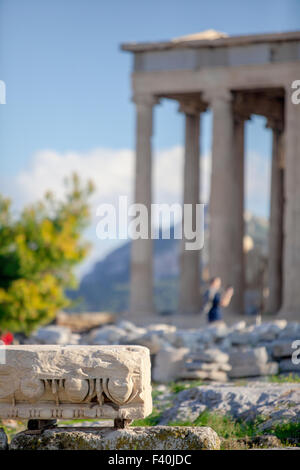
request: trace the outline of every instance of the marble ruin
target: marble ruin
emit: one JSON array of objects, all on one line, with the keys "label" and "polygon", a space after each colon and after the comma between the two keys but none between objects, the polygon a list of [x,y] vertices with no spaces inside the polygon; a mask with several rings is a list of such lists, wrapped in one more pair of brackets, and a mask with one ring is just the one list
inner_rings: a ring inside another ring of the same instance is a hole
[{"label": "marble ruin", "polygon": [[152,412],[150,372],[150,358],[148,349],[140,346],[91,346],[23,345],[5,347],[5,363],[0,364],[0,418],[9,418],[21,420],[47,420],[88,418],[113,419],[121,424],[130,420],[143,418]]},{"label": "marble ruin", "polygon": [[[123,44],[121,49],[131,52],[134,57],[132,80],[133,100],[136,105],[137,119],[136,138],[135,201],[146,205],[149,211],[152,200],[152,184],[151,177],[152,155],[151,141],[153,126],[153,111],[156,104],[163,99],[176,100],[185,118],[185,157],[183,202],[193,204],[199,203],[199,150],[200,115],[210,107],[213,114],[211,193],[209,206],[210,218],[210,276],[221,276],[224,285],[234,285],[235,293],[231,306],[233,311],[240,313],[244,311],[245,267],[243,247],[244,223],[244,123],[254,114],[264,116],[273,134],[268,282],[270,295],[267,310],[271,313],[283,312],[286,316],[299,313],[300,307],[299,277],[300,273],[300,158],[300,106],[292,102],[293,82],[300,79],[300,32],[293,32],[230,37],[216,32],[203,33],[165,42]],[[132,242],[131,275],[131,313],[146,315],[153,312],[153,271],[152,240],[138,239]],[[181,271],[179,293],[179,313],[193,313],[199,311],[199,251],[183,251],[181,257]]]}]

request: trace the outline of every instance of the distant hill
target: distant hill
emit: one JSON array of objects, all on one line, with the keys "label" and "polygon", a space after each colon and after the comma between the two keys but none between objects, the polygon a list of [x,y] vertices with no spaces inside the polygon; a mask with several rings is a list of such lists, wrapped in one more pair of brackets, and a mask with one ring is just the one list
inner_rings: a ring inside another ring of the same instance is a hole
[{"label": "distant hill", "polygon": [[[90,272],[83,277],[78,290],[69,292],[69,297],[77,300],[76,305],[71,311],[94,311],[109,310],[115,312],[119,312],[128,310],[129,294],[130,266],[130,256],[131,242],[129,241],[109,254],[102,260],[96,263]],[[154,241],[154,292],[156,308],[160,311],[170,311],[176,309],[177,301],[179,266],[180,240],[174,239],[174,229],[171,229],[171,238],[166,240],[161,238]],[[266,220],[247,214],[246,221],[246,233],[253,239],[255,246],[265,249],[267,245],[267,235],[268,225]],[[202,255],[204,267],[207,262],[207,226],[206,228],[205,244]]]}]

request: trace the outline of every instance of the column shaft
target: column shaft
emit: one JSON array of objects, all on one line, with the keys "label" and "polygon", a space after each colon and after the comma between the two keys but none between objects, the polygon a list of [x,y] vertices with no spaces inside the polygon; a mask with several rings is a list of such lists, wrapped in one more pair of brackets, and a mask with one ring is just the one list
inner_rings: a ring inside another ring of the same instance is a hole
[{"label": "column shaft", "polygon": [[233,175],[234,179],[235,201],[234,211],[232,212],[233,236],[235,240],[234,243],[234,249],[232,253],[232,282],[235,292],[231,302],[231,309],[235,312],[240,313],[244,313],[245,269],[245,264],[243,244],[244,236],[244,140],[245,118],[241,116],[236,116],[234,123],[234,140],[233,144],[234,152]]},{"label": "column shaft", "polygon": [[237,124],[235,129],[230,93],[212,97],[213,124],[212,165],[210,205],[210,276],[221,276],[223,286],[233,285],[235,292],[230,309],[242,314],[243,292],[243,180],[243,158],[244,136],[242,124]]},{"label": "column shaft", "polygon": [[140,99],[136,101],[137,122],[136,123],[136,149],[135,172],[135,203],[144,204],[148,210],[148,224],[149,238],[133,240],[131,250],[131,275],[130,298],[130,313],[135,314],[146,315],[154,312],[153,293],[153,245],[151,237],[151,213],[152,191],[152,150],[151,146],[152,128],[152,110],[154,102],[151,96],[146,99]]},{"label": "column shaft", "polygon": [[268,268],[268,275],[269,295],[267,307],[267,311],[274,314],[278,312],[281,306],[282,296],[282,260],[283,238],[283,183],[282,152],[282,147],[283,133],[281,129],[274,127],[273,132],[271,179],[270,215],[269,232],[269,245]]},{"label": "column shaft", "polygon": [[283,279],[283,305],[281,309],[282,314],[288,318],[289,314],[293,318],[299,320],[300,310],[300,290],[299,286],[300,272],[300,176],[300,161],[299,157],[300,153],[300,105],[293,104],[291,100],[291,96],[290,82],[286,91],[285,104],[285,149],[284,194],[285,203],[284,220],[284,256]]},{"label": "column shaft", "polygon": [[[184,174],[184,192],[183,199],[184,204],[192,204],[193,224],[193,228],[195,228],[196,212],[196,206],[199,202],[199,132],[200,120],[199,111],[192,114],[185,113],[185,151]],[[195,313],[199,312],[200,306],[200,254],[199,250],[185,250],[185,244],[186,242],[183,229],[183,239],[181,245],[181,262],[178,309],[180,313]]]}]

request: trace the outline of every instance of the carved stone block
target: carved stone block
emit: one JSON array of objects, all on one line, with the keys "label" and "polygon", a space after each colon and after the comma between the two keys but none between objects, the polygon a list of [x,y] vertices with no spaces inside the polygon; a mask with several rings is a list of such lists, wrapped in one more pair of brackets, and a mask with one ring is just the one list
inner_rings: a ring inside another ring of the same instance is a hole
[{"label": "carved stone block", "polygon": [[33,419],[43,420],[54,419],[63,419],[94,418],[131,420],[145,418],[152,410],[149,349],[139,346],[89,346],[23,345],[5,347],[5,363],[0,363],[0,418]]}]

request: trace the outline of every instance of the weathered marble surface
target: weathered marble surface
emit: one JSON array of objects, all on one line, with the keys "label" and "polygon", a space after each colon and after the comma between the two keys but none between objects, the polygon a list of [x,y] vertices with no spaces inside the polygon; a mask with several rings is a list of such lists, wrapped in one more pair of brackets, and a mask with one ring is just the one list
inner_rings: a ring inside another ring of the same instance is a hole
[{"label": "weathered marble surface", "polygon": [[27,432],[22,432],[14,436],[10,445],[10,450],[170,450],[174,449],[179,450],[218,450],[220,447],[220,440],[216,432],[208,427],[188,427],[166,426],[159,426],[155,427],[131,427],[127,429],[118,430],[105,428],[101,429],[72,429],[60,428],[47,430],[40,434],[31,434]]},{"label": "weathered marble surface", "polygon": [[63,419],[86,418],[136,419],[143,418],[152,412],[152,407],[150,373],[150,358],[148,349],[140,346],[87,346],[27,345],[25,346],[10,346],[6,348],[6,359],[4,364],[0,364],[0,418],[35,419]]}]

